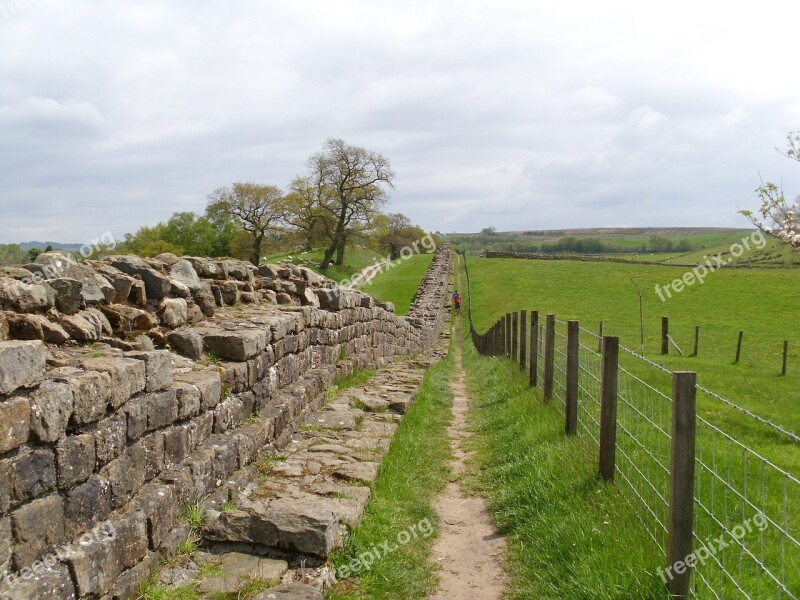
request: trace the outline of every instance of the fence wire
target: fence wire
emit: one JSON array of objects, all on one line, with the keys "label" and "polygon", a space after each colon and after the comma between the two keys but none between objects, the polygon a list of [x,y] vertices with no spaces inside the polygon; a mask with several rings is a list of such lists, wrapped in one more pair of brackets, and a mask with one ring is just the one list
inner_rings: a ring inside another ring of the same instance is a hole
[{"label": "fence wire", "polygon": [[[703,387],[696,386],[698,408],[720,403],[736,411],[744,419],[713,422],[701,414],[696,416],[693,549],[690,597],[701,599],[760,598],[800,599],[800,436]],[[630,492],[626,499],[654,543],[666,554],[668,532],[672,417],[671,370],[623,346],[619,347],[626,360],[618,372],[616,462],[617,478]],[[602,371],[601,336],[580,327],[578,394],[578,432],[599,444]],[[566,403],[567,322],[555,321],[553,396],[563,408]],[[543,321],[539,326],[536,352],[538,386],[544,384],[545,330]],[[751,446],[767,441],[780,449],[771,460]],[[480,348],[483,337],[475,331],[473,337]],[[489,355],[495,350],[486,346]]]}]

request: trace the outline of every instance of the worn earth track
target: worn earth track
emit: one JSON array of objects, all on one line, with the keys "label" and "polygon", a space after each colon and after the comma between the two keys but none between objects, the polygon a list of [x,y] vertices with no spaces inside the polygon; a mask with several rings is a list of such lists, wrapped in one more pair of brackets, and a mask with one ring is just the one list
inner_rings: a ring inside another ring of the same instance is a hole
[{"label": "worn earth track", "polygon": [[456,361],[456,374],[450,386],[454,394],[453,412],[454,418],[448,430],[454,455],[451,467],[454,477],[434,505],[440,517],[440,535],[433,547],[433,558],[441,565],[440,587],[431,600],[473,599],[482,600],[494,600],[500,598],[506,586],[505,562],[506,540],[496,532],[483,498],[466,496],[458,480],[465,470],[469,454],[463,447],[463,442],[471,436],[466,416],[469,406],[461,349],[462,339],[460,321],[456,329],[455,357]]}]

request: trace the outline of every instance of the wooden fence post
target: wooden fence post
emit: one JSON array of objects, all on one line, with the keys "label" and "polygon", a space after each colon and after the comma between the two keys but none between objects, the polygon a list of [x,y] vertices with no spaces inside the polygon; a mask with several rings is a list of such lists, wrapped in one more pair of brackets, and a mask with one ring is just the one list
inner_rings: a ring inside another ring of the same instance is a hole
[{"label": "wooden fence post", "polygon": [[788,348],[788,340],[783,341],[783,353],[782,366],[781,375],[784,376],[786,375],[787,366]]},{"label": "wooden fence post", "polygon": [[670,485],[667,560],[668,590],[671,598],[688,598],[690,586],[691,570],[684,561],[692,553],[694,491],[696,412],[696,374],[692,372],[673,372]]},{"label": "wooden fence post", "polygon": [[619,338],[615,336],[609,336],[603,338],[600,408],[599,466],[601,477],[606,481],[613,481],[615,472],[615,460],[616,438],[619,353]]},{"label": "wooden fence post", "polygon": [[520,352],[519,359],[520,369],[524,370],[526,365],[527,347],[527,310],[521,310],[520,315],[520,322],[519,329],[520,339],[519,352]]},{"label": "wooden fence post", "polygon": [[738,363],[740,359],[740,356],[743,338],[743,331],[740,331],[738,337],[736,352],[735,363]]},{"label": "wooden fence post", "polygon": [[669,350],[669,316],[662,316],[661,339],[661,354],[664,355],[668,354]]},{"label": "wooden fence post", "polygon": [[546,317],[546,322],[544,348],[544,400],[548,401],[552,399],[553,393],[554,362],[555,346],[555,323],[556,319],[554,314],[548,314]]},{"label": "wooden fence post", "polygon": [[511,355],[512,359],[516,362],[518,355],[518,348],[519,338],[518,327],[519,315],[517,311],[512,313],[512,342],[511,349],[512,347]]},{"label": "wooden fence post", "polygon": [[512,313],[508,312],[505,317],[506,324],[505,339],[505,356],[511,356],[511,314]]},{"label": "wooden fence post", "polygon": [[693,356],[698,356],[699,344],[700,327],[696,325],[695,330],[695,336],[694,341]]},{"label": "wooden fence post", "polygon": [[532,387],[536,387],[538,383],[538,366],[539,344],[539,316],[538,311],[531,311],[530,340],[530,358],[529,385]]},{"label": "wooden fence post", "polygon": [[578,414],[579,355],[580,352],[579,333],[579,322],[575,320],[568,321],[567,334],[566,378],[565,385],[565,432],[568,436],[577,434]]}]

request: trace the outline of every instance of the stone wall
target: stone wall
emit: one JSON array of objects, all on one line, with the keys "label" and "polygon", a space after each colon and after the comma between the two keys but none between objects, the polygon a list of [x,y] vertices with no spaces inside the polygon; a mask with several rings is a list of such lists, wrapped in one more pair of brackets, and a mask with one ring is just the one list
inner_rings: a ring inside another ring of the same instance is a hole
[{"label": "stone wall", "polygon": [[438,250],[407,317],[395,316],[392,305],[379,303],[365,294],[339,288],[308,270],[282,265],[266,265],[257,270],[241,262],[162,256],[152,262],[128,255],[82,265],[50,252],[23,269],[5,269],[0,276],[0,386],[0,597],[17,600],[47,598],[131,598],[162,555],[171,555],[183,540],[177,519],[186,504],[210,495],[269,444],[281,446],[305,411],[315,408],[337,376],[358,367],[383,365],[394,357],[432,349],[443,321],[450,253],[447,248]]}]

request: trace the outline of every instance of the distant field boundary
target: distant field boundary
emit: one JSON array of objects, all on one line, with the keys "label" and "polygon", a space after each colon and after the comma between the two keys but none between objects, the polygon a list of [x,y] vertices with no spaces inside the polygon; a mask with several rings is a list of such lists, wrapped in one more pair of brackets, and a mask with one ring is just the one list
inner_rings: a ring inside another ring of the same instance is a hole
[{"label": "distant field boundary", "polygon": [[[699,263],[669,263],[657,261],[646,261],[603,256],[568,254],[554,254],[528,253],[501,251],[487,251],[484,256],[491,259],[500,258],[506,258],[536,260],[563,260],[589,262],[606,262],[641,265],[651,265],[682,268],[695,268]],[[777,269],[798,268],[800,265],[771,265],[767,264],[761,265],[727,263],[719,267],[724,268],[759,270]]]}]

